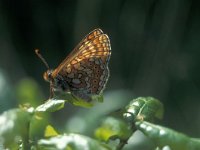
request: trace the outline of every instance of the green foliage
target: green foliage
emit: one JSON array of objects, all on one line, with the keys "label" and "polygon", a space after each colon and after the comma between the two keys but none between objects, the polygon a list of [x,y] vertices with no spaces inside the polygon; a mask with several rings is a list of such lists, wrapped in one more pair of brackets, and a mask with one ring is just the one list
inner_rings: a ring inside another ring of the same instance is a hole
[{"label": "green foliage", "polygon": [[140,122],[136,122],[137,129],[138,129],[143,132],[143,133],[154,141],[159,148],[162,148],[167,145],[168,146],[173,150],[196,150],[200,149],[200,139],[197,139],[191,138],[181,133],[175,131],[171,129],[161,126],[157,125],[144,121]]},{"label": "green foliage", "polygon": [[125,108],[123,115],[123,117],[131,122],[133,122],[137,120],[140,120],[153,121],[155,118],[162,119],[164,110],[163,107],[162,103],[158,100],[152,97],[139,97],[131,101],[130,102]]},{"label": "green foliage", "polygon": [[47,137],[51,137],[59,135],[58,134],[57,130],[56,132],[55,130],[51,125],[47,125],[46,129],[45,130],[44,136]]},{"label": "green foliage", "polygon": [[110,148],[104,144],[100,142],[86,136],[81,135],[72,133],[70,134],[60,135],[47,139],[42,139],[38,141],[38,145],[39,149],[44,150],[56,149],[57,150],[79,150],[83,149],[94,150],[111,150],[111,148]]},{"label": "green foliage", "polygon": [[[68,102],[75,106],[78,106],[86,108],[91,108],[94,104],[92,103],[96,101],[100,102],[103,102],[103,95],[95,95],[91,96],[92,101],[88,102],[83,99],[82,99],[78,97],[74,97],[76,96],[69,94],[71,93],[59,93],[60,97],[59,95],[59,100],[60,98],[64,99],[59,101],[61,101],[65,100],[65,102]],[[52,99],[50,100],[54,100],[56,99]],[[58,99],[57,97],[56,100]]]},{"label": "green foliage", "polygon": [[52,100],[50,99],[43,104],[39,106],[34,110],[37,112],[53,112],[57,110],[59,110],[64,107],[65,101],[63,100]]},{"label": "green foliage", "polygon": [[[152,97],[141,97],[131,100],[128,105],[121,109],[117,117],[110,116],[101,118],[101,125],[93,131],[96,139],[91,137],[75,133],[58,132],[53,126],[49,125],[49,119],[50,113],[63,109],[65,103],[69,102],[73,104],[80,100],[71,98],[70,100],[58,100],[50,99],[43,104],[40,105],[35,108],[28,104],[20,106],[20,108],[12,109],[4,112],[0,117],[0,138],[2,139],[0,144],[5,148],[27,150],[25,149],[44,150],[49,150],[53,149],[62,150],[78,150],[83,149],[94,150],[111,150],[115,149],[119,150],[123,149],[136,130],[140,130],[145,135],[152,140],[155,146],[154,149],[161,149],[166,146],[167,146],[174,150],[195,150],[200,148],[200,140],[192,138],[183,134],[162,126],[151,123],[158,119],[162,119],[163,113],[163,106],[160,101]],[[85,107],[87,102],[90,105],[89,101],[84,103],[78,103],[81,106]]]},{"label": "green foliage", "polygon": [[115,138],[126,139],[131,136],[130,134],[132,133],[130,129],[126,123],[126,122],[123,121],[112,117],[109,117],[104,120],[103,121],[100,127],[97,128],[95,132],[95,136],[100,140],[108,141],[111,138]]},{"label": "green foliage", "polygon": [[18,148],[23,141],[24,145],[24,147],[26,147],[25,145],[28,144],[28,140],[29,138],[28,134],[29,130],[29,125],[32,115],[33,115],[32,108],[31,108],[27,110],[19,109],[15,108],[17,109],[12,109],[4,112],[0,117],[0,135],[2,144],[7,148],[14,149],[18,149]]}]

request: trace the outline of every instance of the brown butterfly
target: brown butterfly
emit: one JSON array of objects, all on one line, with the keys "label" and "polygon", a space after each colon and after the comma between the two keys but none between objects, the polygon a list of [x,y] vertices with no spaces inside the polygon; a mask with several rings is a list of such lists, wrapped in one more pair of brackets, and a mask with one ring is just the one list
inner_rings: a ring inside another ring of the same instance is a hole
[{"label": "brown butterfly", "polygon": [[48,69],[44,74],[43,77],[46,81],[50,82],[50,98],[54,97],[54,91],[58,90],[66,92],[70,92],[74,96],[91,102],[91,96],[101,94],[104,89],[108,79],[109,75],[108,63],[111,55],[111,49],[109,37],[100,29],[95,29],[87,35],[81,41],[74,49],[64,60],[55,70],[50,69],[48,64],[39,52],[39,50],[34,50],[38,56],[44,63]]}]

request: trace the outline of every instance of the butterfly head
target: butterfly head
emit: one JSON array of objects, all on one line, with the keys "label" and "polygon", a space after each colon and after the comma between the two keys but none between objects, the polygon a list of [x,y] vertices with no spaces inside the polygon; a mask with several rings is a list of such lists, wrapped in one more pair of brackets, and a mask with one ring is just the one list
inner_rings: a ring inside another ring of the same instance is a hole
[{"label": "butterfly head", "polygon": [[46,70],[48,71],[44,72],[43,77],[45,81],[49,82],[53,80],[52,74],[53,70]]}]

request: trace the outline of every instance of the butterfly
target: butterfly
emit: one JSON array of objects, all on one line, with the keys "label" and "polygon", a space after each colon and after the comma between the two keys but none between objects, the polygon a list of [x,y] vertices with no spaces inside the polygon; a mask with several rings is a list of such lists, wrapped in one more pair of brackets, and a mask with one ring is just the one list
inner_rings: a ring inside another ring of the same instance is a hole
[{"label": "butterfly", "polygon": [[83,99],[87,101],[92,101],[91,97],[94,95],[98,95],[102,94],[108,79],[109,75],[109,70],[108,65],[111,54],[111,48],[110,41],[108,35],[103,33],[102,29],[95,29],[85,36],[81,41],[73,50],[62,62],[56,69],[50,69],[48,64],[44,58],[40,53],[38,49],[35,50],[35,52],[40,59],[41,59],[48,69],[43,75],[43,77],[46,81],[50,82],[50,99],[54,97],[54,92],[56,91],[71,92],[72,96],[77,97]]}]

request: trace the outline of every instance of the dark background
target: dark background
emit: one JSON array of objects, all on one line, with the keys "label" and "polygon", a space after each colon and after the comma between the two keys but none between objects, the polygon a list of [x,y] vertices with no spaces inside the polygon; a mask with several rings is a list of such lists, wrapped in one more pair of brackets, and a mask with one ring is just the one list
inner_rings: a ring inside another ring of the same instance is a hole
[{"label": "dark background", "polygon": [[[14,92],[18,83],[23,79],[29,77],[36,81],[45,97],[48,97],[49,85],[43,81],[42,75],[46,68],[34,53],[34,49],[39,48],[41,52],[51,67],[55,68],[79,42],[83,37],[95,28],[100,28],[109,35],[111,41],[112,53],[109,66],[111,74],[105,93],[105,101],[110,101],[113,105],[116,99],[111,97],[117,93],[124,93],[124,97],[119,100],[122,108],[130,100],[139,96],[152,96],[159,99],[164,104],[165,110],[164,118],[161,124],[197,138],[200,134],[200,58],[200,1],[190,0],[88,0],[58,1],[48,0],[33,0],[25,1],[0,0],[0,65],[1,73],[6,79],[0,77],[0,93],[1,111],[10,108],[18,106]],[[70,116],[76,108],[70,106],[70,109],[61,112],[53,115],[57,116],[58,122]],[[9,97],[1,98],[7,88]]]}]

